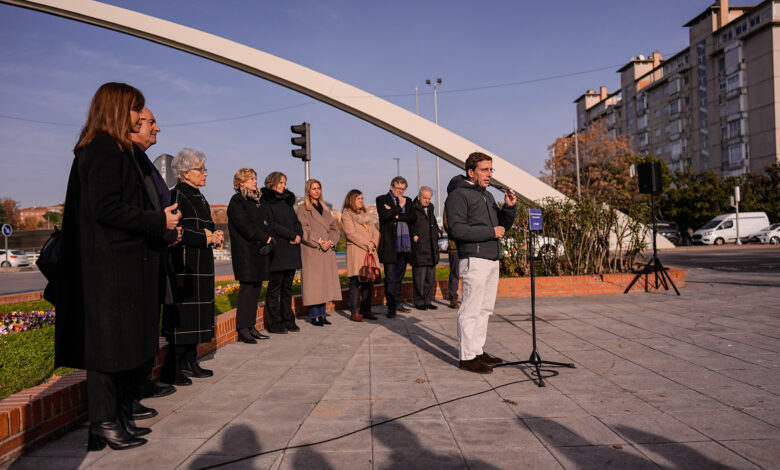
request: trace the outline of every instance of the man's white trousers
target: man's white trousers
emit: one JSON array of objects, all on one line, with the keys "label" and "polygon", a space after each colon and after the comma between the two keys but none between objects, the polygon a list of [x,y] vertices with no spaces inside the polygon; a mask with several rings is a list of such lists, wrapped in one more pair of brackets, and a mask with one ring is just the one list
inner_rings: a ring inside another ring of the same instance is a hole
[{"label": "man's white trousers", "polygon": [[459,354],[460,360],[470,360],[483,353],[483,347],[486,341],[489,316],[493,313],[497,291],[499,275],[499,262],[480,258],[471,257],[460,260],[459,267],[462,284],[462,301],[458,314],[458,326]]}]

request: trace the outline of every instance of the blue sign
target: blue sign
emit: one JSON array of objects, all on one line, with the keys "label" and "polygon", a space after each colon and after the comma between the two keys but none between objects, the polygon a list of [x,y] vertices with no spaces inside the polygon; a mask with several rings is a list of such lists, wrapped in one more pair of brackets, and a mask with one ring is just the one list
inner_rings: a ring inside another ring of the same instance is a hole
[{"label": "blue sign", "polygon": [[2,232],[3,236],[8,237],[12,235],[13,231],[12,226],[9,224],[4,224],[2,227]]},{"label": "blue sign", "polygon": [[529,225],[531,231],[541,231],[543,226],[542,219],[542,209],[535,209],[531,208],[529,211]]}]

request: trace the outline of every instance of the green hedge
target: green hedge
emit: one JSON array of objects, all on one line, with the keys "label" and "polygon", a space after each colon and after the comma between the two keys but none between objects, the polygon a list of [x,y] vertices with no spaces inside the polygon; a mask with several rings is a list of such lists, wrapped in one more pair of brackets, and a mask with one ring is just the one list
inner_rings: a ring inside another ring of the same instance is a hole
[{"label": "green hedge", "polygon": [[54,326],[48,325],[42,328],[8,335],[0,336],[0,399],[30,387],[46,382],[53,375],[63,376],[72,372],[76,369],[64,368],[54,369]]}]

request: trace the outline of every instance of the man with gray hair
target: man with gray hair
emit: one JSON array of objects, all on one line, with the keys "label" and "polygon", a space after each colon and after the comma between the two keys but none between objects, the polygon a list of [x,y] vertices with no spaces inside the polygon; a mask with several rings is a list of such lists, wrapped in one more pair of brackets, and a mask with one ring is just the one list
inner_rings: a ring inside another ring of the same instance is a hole
[{"label": "man with gray hair", "polygon": [[394,318],[397,311],[404,312],[411,311],[401,305],[401,283],[405,273],[411,249],[410,226],[415,225],[416,215],[409,198],[403,195],[408,185],[404,177],[398,176],[391,180],[390,191],[376,198],[376,206],[379,218],[381,236],[378,251],[379,260],[383,263],[385,272],[385,294],[387,305],[387,318]]},{"label": "man with gray hair", "polygon": [[422,186],[412,205],[416,215],[416,220],[411,229],[412,242],[411,259],[413,278],[414,307],[419,310],[434,310],[438,307],[432,304],[435,290],[435,273],[439,258],[438,240],[441,236],[433,205],[431,201],[433,190],[427,186]]}]

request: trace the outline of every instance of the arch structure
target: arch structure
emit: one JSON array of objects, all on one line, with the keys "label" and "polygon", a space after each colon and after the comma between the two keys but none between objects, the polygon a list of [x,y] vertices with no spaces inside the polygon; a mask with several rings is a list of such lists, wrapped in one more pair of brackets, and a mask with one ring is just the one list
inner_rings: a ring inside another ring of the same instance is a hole
[{"label": "arch structure", "polygon": [[[459,167],[464,168],[466,158],[471,152],[479,151],[492,156],[497,185],[515,188],[519,196],[528,201],[537,201],[547,198],[566,199],[566,196],[519,168],[478,145],[418,115],[360,89],[313,70],[284,59],[212,34],[148,15],[90,0],[0,0],[0,2],[66,18],[135,36],[226,65],[291,89],[353,115],[402,138]],[[662,235],[658,239],[659,247],[673,247]]]}]

